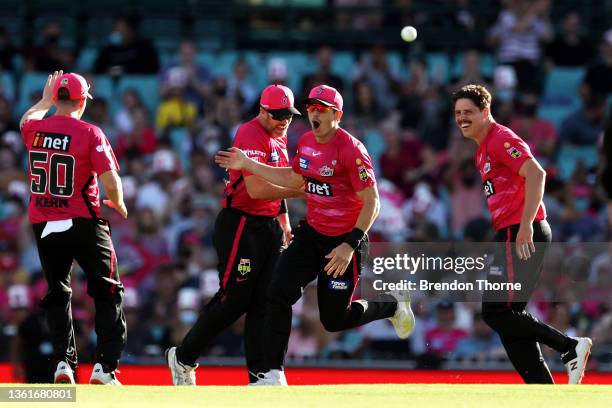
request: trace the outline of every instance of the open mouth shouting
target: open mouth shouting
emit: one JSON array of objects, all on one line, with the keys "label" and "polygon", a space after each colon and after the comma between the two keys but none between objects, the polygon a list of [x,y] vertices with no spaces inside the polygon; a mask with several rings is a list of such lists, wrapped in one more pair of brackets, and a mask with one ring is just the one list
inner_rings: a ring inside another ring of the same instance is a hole
[{"label": "open mouth shouting", "polygon": [[314,129],[318,129],[320,126],[320,122],[317,120],[312,120],[311,122]]}]

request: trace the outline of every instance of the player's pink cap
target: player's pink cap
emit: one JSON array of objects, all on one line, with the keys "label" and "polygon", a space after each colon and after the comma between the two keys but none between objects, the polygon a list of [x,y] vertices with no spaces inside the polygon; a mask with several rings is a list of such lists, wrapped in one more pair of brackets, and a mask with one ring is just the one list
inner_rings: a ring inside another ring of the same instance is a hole
[{"label": "player's pink cap", "polygon": [[59,77],[54,84],[53,95],[54,100],[58,100],[58,92],[60,88],[67,88],[71,100],[79,100],[92,97],[89,91],[90,86],[85,79],[85,78],[78,74],[74,73],[66,73]]},{"label": "player's pink cap", "polygon": [[314,87],[310,92],[305,104],[310,104],[319,103],[324,105],[333,107],[339,111],[342,111],[343,105],[343,99],[341,95],[335,88],[325,85],[321,85]]},{"label": "player's pink cap", "polygon": [[294,114],[301,114],[294,106],[294,96],[292,91],[287,87],[282,85],[274,84],[266,87],[263,91],[260,98],[260,104],[265,110],[278,111],[286,110]]}]

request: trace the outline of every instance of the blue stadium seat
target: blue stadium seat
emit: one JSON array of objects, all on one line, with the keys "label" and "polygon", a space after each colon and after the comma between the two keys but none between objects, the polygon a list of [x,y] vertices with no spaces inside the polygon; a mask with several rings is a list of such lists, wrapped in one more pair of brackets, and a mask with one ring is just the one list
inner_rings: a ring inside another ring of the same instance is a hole
[{"label": "blue stadium seat", "polygon": [[11,101],[15,101],[15,81],[12,73],[4,71],[0,75],[0,93],[5,97]]},{"label": "blue stadium seat", "polygon": [[98,48],[86,47],[81,50],[78,57],[76,61],[75,71],[82,73],[92,72],[97,58],[98,52]]},{"label": "blue stadium seat", "polygon": [[578,162],[581,161],[589,168],[596,167],[599,159],[596,146],[577,146],[563,145],[560,150],[557,162],[559,171],[559,175],[562,180],[566,180],[570,178]]},{"label": "blue stadium seat", "polygon": [[159,102],[159,81],[157,76],[153,75],[127,75],[122,77],[119,81],[117,94],[122,95],[124,90],[128,88],[135,88],[139,93],[145,106],[152,115],[156,112]]},{"label": "blue stadium seat", "polygon": [[575,105],[574,101],[578,99],[580,86],[585,73],[585,68],[563,68],[555,67],[550,70],[546,76],[544,96],[544,101],[549,104]]},{"label": "blue stadium seat", "polygon": [[96,75],[93,82],[92,87],[92,96],[95,98],[104,98],[109,105],[110,111],[114,113],[113,108],[113,102],[117,102],[117,104],[120,104],[121,95],[114,93],[112,78],[108,75]]},{"label": "blue stadium seat", "polygon": [[23,75],[19,84],[19,89],[18,102],[15,109],[14,114],[16,117],[20,117],[31,105],[31,95],[35,92],[42,92],[49,74],[43,73],[30,72]]},{"label": "blue stadium seat", "polygon": [[334,52],[331,66],[332,72],[338,75],[346,76],[350,76],[354,69],[357,62],[353,53],[348,51],[343,51],[341,52]]},{"label": "blue stadium seat", "polygon": [[425,55],[425,59],[427,66],[428,75],[430,79],[438,81],[443,84],[448,83],[450,75],[450,65],[449,60],[447,54],[441,53],[430,53]]},{"label": "blue stadium seat", "polygon": [[569,105],[557,105],[544,103],[540,103],[538,110],[538,117],[549,120],[555,127],[558,130],[563,120],[570,114],[575,111],[576,107]]}]

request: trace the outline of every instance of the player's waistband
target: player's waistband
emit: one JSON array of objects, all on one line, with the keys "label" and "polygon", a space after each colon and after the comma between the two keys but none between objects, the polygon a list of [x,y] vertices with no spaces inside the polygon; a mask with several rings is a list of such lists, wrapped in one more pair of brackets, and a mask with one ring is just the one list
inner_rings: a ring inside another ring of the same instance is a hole
[{"label": "player's waistband", "polygon": [[[548,236],[551,232],[550,226],[546,219],[535,221],[532,224],[534,232],[534,242],[544,242],[548,241]],[[508,240],[508,236],[509,234],[513,242],[520,228],[520,224],[512,224],[501,228],[495,231],[496,241],[501,242]]]},{"label": "player's waistband", "polygon": [[274,220],[277,218],[274,216],[268,216],[252,214],[236,208],[232,207],[233,208],[222,208],[221,212],[224,212],[228,214],[239,216],[245,216],[255,220],[270,221]]}]

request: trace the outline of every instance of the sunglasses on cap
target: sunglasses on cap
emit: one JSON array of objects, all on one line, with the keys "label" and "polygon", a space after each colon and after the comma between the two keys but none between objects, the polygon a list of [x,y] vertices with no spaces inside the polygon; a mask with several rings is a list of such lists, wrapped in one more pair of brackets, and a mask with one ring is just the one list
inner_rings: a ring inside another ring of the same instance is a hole
[{"label": "sunglasses on cap", "polygon": [[330,106],[321,105],[315,104],[311,104],[313,105],[307,105],[306,110],[311,113],[315,111],[317,111],[320,113],[327,113],[333,110],[334,110],[334,108]]},{"label": "sunglasses on cap", "polygon": [[271,118],[277,121],[291,120],[294,114],[294,113],[287,109],[274,110],[270,110],[264,109],[269,114]]}]

